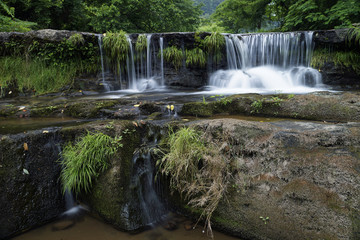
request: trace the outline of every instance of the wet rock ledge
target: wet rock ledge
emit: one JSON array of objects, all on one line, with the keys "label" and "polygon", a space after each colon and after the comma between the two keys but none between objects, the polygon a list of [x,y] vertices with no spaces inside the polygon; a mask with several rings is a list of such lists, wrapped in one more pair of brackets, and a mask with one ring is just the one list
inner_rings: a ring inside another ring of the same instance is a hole
[{"label": "wet rock ledge", "polygon": [[[183,121],[171,122],[173,126],[191,126],[209,134],[209,139],[224,146],[223,154],[231,154],[235,159],[231,168],[232,181],[223,199],[213,216],[212,222],[214,227],[225,232],[244,239],[360,239],[360,123],[343,123],[337,124],[297,121],[278,121],[266,123],[258,121],[247,121],[232,119],[218,119],[189,122]],[[140,208],[135,207],[139,200],[131,194],[130,175],[133,151],[139,146],[158,139],[165,134],[168,128],[160,121],[142,121],[107,120],[88,123],[78,126],[62,128],[49,128],[23,133],[7,135],[0,135],[0,212],[0,238],[3,239],[42,224],[58,216],[64,209],[64,201],[60,190],[58,154],[63,144],[85,134],[87,130],[92,131],[100,131],[113,136],[123,135],[125,144],[118,156],[112,160],[110,168],[100,176],[90,195],[82,196],[82,200],[89,204],[92,212],[118,228],[127,231],[142,228]],[[176,197],[164,195],[172,208],[198,218],[198,211],[182,205]],[[131,217],[127,216],[131,204]],[[260,217],[267,218],[266,224]]]}]

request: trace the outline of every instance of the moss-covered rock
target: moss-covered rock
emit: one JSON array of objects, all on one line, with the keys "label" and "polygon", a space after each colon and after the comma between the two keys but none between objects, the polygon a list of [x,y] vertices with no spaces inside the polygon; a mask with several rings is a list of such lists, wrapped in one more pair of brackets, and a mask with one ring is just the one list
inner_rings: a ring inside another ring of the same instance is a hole
[{"label": "moss-covered rock", "polygon": [[[191,125],[205,132],[208,140],[213,141],[218,145],[226,144],[225,153],[230,158],[232,175],[232,181],[227,187],[227,192],[214,213],[212,223],[216,228],[244,239],[357,239],[358,233],[360,181],[360,176],[358,168],[360,159],[357,154],[360,144],[359,123],[343,124],[325,124],[306,122],[281,121],[272,123],[250,122],[232,119],[197,121]],[[183,210],[190,211],[195,215],[199,216],[199,209],[193,209],[182,206]],[[176,200],[172,203],[180,207],[182,203]]]},{"label": "moss-covered rock", "polygon": [[197,102],[185,103],[179,114],[186,116],[209,117],[216,114],[237,115],[249,115],[271,117],[277,117],[325,121],[360,121],[360,95],[356,93],[335,93],[323,92],[303,95],[284,94],[270,95],[263,96],[258,94],[236,95],[227,98],[223,100],[215,101],[207,103]]}]

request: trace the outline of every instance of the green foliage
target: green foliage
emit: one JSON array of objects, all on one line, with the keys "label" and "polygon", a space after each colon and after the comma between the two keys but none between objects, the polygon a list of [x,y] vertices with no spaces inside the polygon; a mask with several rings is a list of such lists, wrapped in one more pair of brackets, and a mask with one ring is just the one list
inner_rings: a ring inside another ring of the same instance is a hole
[{"label": "green foliage", "polygon": [[111,0],[110,1],[97,4],[89,3],[87,7],[90,20],[89,24],[94,30],[99,32],[112,31],[118,31],[122,29],[128,32],[155,32],[194,31],[197,27],[199,23],[199,17],[201,14],[200,6],[196,6],[192,0]]},{"label": "green foliage", "polygon": [[[15,10],[13,7],[9,7],[2,1],[0,1],[0,28],[0,32],[8,32],[12,31],[21,32],[26,32],[31,30],[31,28],[36,26],[36,23],[26,21],[22,21],[18,19],[15,18]],[[7,16],[1,14],[4,10]]]},{"label": "green foliage", "polygon": [[216,8],[220,3],[224,1],[225,0],[194,0],[195,3],[199,5],[199,4],[203,4],[202,5],[201,9],[203,10],[205,15],[210,15],[214,12]]},{"label": "green foliage", "polygon": [[85,5],[82,0],[39,0],[35,1],[23,0],[6,0],[8,6],[15,8],[15,16],[19,19],[28,21],[35,22],[39,28],[63,29],[74,30],[87,30],[86,25],[87,18],[85,14]]},{"label": "green foliage", "polygon": [[272,96],[271,99],[272,100],[274,105],[279,106],[280,106],[280,105],[283,100],[284,99],[282,99],[277,96]]},{"label": "green foliage", "polygon": [[313,56],[311,62],[311,66],[315,68],[321,69],[327,61],[328,62],[333,62],[337,67],[344,68],[349,68],[356,72],[358,74],[360,74],[360,55],[358,52],[354,51],[338,51],[332,52],[328,50],[324,49],[318,49],[314,51]]},{"label": "green foliage", "polygon": [[251,113],[259,113],[259,111],[263,108],[263,104],[265,100],[266,99],[258,99],[260,100],[255,100],[251,105],[252,108]]},{"label": "green foliage", "polygon": [[213,15],[212,18],[216,20],[220,26],[224,27],[227,31],[235,33],[249,31],[253,31],[260,28],[264,20],[264,16],[266,11],[266,7],[272,0],[226,0],[220,4]]},{"label": "green foliage", "polygon": [[114,155],[119,147],[122,147],[121,141],[122,137],[113,138],[102,133],[92,133],[88,132],[86,136],[83,137],[74,144],[70,143],[63,148],[62,155],[62,159],[61,164],[63,168],[61,174],[61,180],[63,187],[63,193],[68,190],[77,194],[83,192],[87,193],[91,191],[93,181],[104,171],[108,168],[111,159]]},{"label": "green foliage", "polygon": [[129,43],[127,39],[127,36],[125,32],[121,30],[121,31],[115,33],[109,32],[108,31],[103,39],[103,42],[104,48],[109,58],[118,62],[125,62],[129,51]]},{"label": "green foliage", "polygon": [[76,70],[76,66],[68,65],[61,68],[54,66],[49,66],[43,62],[38,60],[32,61],[27,61],[21,57],[2,57],[0,60],[0,72],[2,73],[0,76],[0,88],[4,88],[10,86],[17,86],[18,90],[22,92],[27,91],[32,91],[38,94],[59,91],[63,87],[72,83]]},{"label": "green foliage", "polygon": [[22,21],[18,19],[14,19],[6,16],[2,16],[0,13],[0,32],[27,32],[31,30],[36,27],[36,23],[26,21]]},{"label": "green foliage", "polygon": [[163,50],[163,56],[165,61],[172,63],[172,64],[175,68],[177,70],[181,67],[184,59],[184,56],[183,51],[175,46],[170,46],[172,47],[168,47]]},{"label": "green foliage", "polygon": [[206,56],[202,49],[198,48],[194,48],[194,49],[185,51],[186,59],[186,65],[189,66],[195,66],[204,67],[206,64]]},{"label": "green foliage", "polygon": [[346,38],[347,44],[349,47],[356,46],[360,47],[360,27],[353,27],[349,29]]},{"label": "green foliage", "polygon": [[226,32],[226,31],[225,27],[221,26],[221,23],[214,21],[206,19],[201,19],[201,23],[197,30],[197,31],[204,32],[218,32],[222,33]]},{"label": "green foliage", "polygon": [[307,30],[326,29],[344,27],[349,27],[352,23],[360,21],[360,5],[358,1],[354,0],[340,0],[336,1],[318,0],[299,0],[301,1],[296,1],[288,7],[288,11],[284,19],[284,23],[282,30],[288,31],[293,30]]},{"label": "green foliage", "polygon": [[68,42],[74,46],[81,45],[82,45],[86,42],[85,41],[82,34],[77,33],[72,35],[71,35],[68,40]]},{"label": "green foliage", "polygon": [[221,33],[217,32],[213,32],[210,36],[206,36],[204,40],[204,42],[205,48],[210,55],[212,55],[213,59],[216,62],[214,63],[218,63],[221,61],[222,57],[221,51],[225,44],[225,38]]},{"label": "green foliage", "polygon": [[0,0],[0,10],[2,9],[12,18],[16,17],[15,16],[14,13],[15,9],[13,8],[9,8],[4,2]]},{"label": "green foliage", "polygon": [[170,178],[171,187],[181,193],[192,207],[203,209],[201,217],[205,216],[205,224],[210,235],[212,236],[211,225],[211,217],[218,205],[226,190],[229,183],[230,172],[227,158],[220,154],[219,148],[212,143],[206,142],[206,138],[204,133],[191,128],[184,127],[176,132],[170,131],[165,147],[167,153],[157,163],[160,172]]},{"label": "green foliage", "polygon": [[135,48],[137,52],[142,52],[146,50],[147,48],[147,36],[144,34],[142,34],[138,36],[138,39],[137,39]]}]

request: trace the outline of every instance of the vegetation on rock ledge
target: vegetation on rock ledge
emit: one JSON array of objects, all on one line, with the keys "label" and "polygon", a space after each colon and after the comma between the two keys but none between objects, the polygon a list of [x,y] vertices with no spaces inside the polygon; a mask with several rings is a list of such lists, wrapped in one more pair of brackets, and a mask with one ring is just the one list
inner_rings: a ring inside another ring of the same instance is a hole
[{"label": "vegetation on rock ledge", "polygon": [[87,135],[82,138],[75,144],[70,143],[63,148],[62,155],[62,159],[61,164],[63,167],[61,174],[61,179],[63,187],[63,192],[67,191],[71,191],[77,194],[83,192],[88,193],[91,189],[93,181],[97,178],[100,173],[107,169],[111,157],[113,157],[119,147],[122,147],[121,141],[122,137],[117,137],[113,138],[102,133],[92,133],[88,132]]},{"label": "vegetation on rock ledge", "polygon": [[166,152],[161,160],[158,160],[157,164],[161,173],[169,177],[171,186],[174,190],[179,191],[185,198],[191,207],[203,209],[200,218],[205,217],[205,225],[210,236],[212,236],[211,221],[212,215],[226,191],[230,180],[230,159],[221,153],[221,149],[216,145],[207,140],[205,134],[192,128],[183,127],[175,133],[171,129],[163,150]]}]

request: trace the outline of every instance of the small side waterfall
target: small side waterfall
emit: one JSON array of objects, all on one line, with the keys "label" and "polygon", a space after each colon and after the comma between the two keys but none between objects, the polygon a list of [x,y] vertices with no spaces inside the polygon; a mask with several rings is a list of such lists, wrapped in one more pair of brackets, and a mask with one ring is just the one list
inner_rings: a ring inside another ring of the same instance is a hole
[{"label": "small side waterfall", "polygon": [[104,57],[102,43],[102,36],[100,33],[98,36],[98,42],[100,51],[101,63],[102,79],[102,85],[104,86],[105,90],[106,91],[110,91],[110,87],[109,86],[105,81],[105,76],[104,61]]},{"label": "small side waterfall", "polygon": [[163,37],[160,37],[160,46],[161,62],[161,86],[165,86],[164,73],[164,66],[163,51]]},{"label": "small side waterfall", "polygon": [[142,221],[144,225],[152,225],[162,220],[167,211],[163,204],[160,200],[155,190],[156,188],[154,182],[154,173],[155,171],[151,159],[151,155],[149,151],[142,153],[138,152],[134,155],[133,162],[134,165],[132,178],[131,183],[134,190],[134,195],[136,195],[139,200],[142,214]]},{"label": "small side waterfall", "polygon": [[312,39],[313,32],[297,33],[278,33],[256,34],[245,35],[235,34],[226,37],[226,48],[228,67],[229,70],[220,70],[212,74],[208,85],[225,90],[243,92],[286,91],[295,92],[307,91],[308,88],[315,88],[321,86],[321,76],[318,71],[310,67],[311,58],[314,45]]},{"label": "small side waterfall", "polygon": [[[164,63],[163,56],[163,38],[156,39],[156,41],[153,41],[153,35],[149,33],[146,37],[146,49],[135,49],[136,42],[129,36],[127,36],[127,41],[129,48],[126,58],[126,62],[122,63],[114,61],[105,61],[104,56],[104,50],[102,44],[102,35],[98,35],[101,59],[102,75],[102,85],[104,85],[105,91],[110,91],[110,87],[111,81],[107,82],[108,79],[105,76],[105,63],[113,64],[118,64],[120,65],[110,67],[110,69],[118,69],[113,71],[113,81],[116,88],[120,88],[120,90],[145,91],[151,89],[156,89],[160,86],[164,86],[164,71],[163,67]],[[155,44],[158,40],[159,45]]]}]

